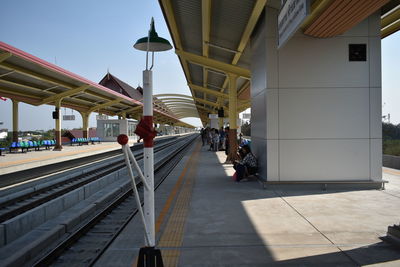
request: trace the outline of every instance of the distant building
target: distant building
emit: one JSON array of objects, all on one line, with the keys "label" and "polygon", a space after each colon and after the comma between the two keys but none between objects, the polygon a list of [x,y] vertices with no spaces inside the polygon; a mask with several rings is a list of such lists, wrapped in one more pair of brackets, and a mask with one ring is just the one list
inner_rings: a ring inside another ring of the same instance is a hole
[{"label": "distant building", "polygon": [[3,140],[7,138],[8,134],[8,129],[0,129],[0,140]]},{"label": "distant building", "polygon": [[99,83],[101,85],[117,92],[124,95],[139,101],[142,101],[143,95],[143,89],[139,86],[135,88],[122,81],[113,75],[109,73],[107,73]]},{"label": "distant building", "polygon": [[[103,141],[116,141],[117,136],[120,134],[124,134],[128,135],[132,139],[137,139],[137,137],[134,133],[137,123],[136,121],[123,119],[97,119],[97,136]],[[138,101],[142,101],[143,97],[143,89],[139,86],[135,88],[131,86],[109,73],[107,73],[99,83],[101,85]]]}]

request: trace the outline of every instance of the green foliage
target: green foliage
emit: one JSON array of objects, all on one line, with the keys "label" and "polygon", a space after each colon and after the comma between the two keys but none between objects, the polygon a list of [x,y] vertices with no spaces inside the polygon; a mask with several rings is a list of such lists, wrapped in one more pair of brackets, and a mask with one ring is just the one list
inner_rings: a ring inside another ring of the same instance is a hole
[{"label": "green foliage", "polygon": [[382,127],[383,147],[383,154],[391,155],[400,156],[400,124],[396,125],[389,123],[382,123]]},{"label": "green foliage", "polygon": [[55,130],[53,129],[46,131],[42,133],[42,140],[50,140],[55,139]]},{"label": "green foliage", "polygon": [[398,156],[400,156],[400,140],[384,140],[383,143],[383,154]]},{"label": "green foliage", "polygon": [[10,146],[12,142],[12,132],[9,132],[5,140],[0,141],[0,147],[6,148]]}]

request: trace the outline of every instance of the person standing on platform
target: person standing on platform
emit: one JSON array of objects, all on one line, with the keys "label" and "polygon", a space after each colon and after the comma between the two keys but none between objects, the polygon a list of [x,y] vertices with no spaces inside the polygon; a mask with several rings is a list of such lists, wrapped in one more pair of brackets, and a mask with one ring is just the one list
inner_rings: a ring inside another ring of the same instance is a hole
[{"label": "person standing on platform", "polygon": [[206,145],[207,143],[207,132],[205,128],[202,128],[201,130],[202,146]]},{"label": "person standing on platform", "polygon": [[219,132],[220,134],[220,140],[219,142],[220,146],[220,150],[224,150],[226,149],[225,146],[225,142],[226,134],[223,128],[222,126]]},{"label": "person standing on platform", "polygon": [[230,163],[229,159],[228,161],[229,151],[230,142],[229,137],[229,127],[226,127],[225,130],[225,136],[226,136],[225,140],[225,144],[226,150],[225,148],[225,153],[227,157],[225,163]]},{"label": "person standing on platform", "polygon": [[218,129],[212,129],[214,130],[213,135],[213,151],[218,151],[219,141],[220,137],[219,139],[219,133]]}]

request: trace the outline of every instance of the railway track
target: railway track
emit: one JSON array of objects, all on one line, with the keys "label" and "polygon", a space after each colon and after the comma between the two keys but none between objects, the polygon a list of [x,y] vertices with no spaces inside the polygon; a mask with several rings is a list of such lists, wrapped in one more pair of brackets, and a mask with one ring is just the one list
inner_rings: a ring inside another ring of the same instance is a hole
[{"label": "railway track", "polygon": [[[37,190],[19,195],[15,198],[11,197],[0,202],[0,223],[1,223],[51,200],[61,196],[76,189],[99,179],[124,167],[124,160],[119,157],[110,162],[110,158],[103,159],[103,164],[97,163],[98,168],[82,174],[78,174],[47,186],[44,186]],[[156,144],[154,149],[155,153],[167,148],[172,144],[178,141],[174,139]],[[137,160],[141,160],[143,156],[141,153],[140,147],[139,146],[132,149]],[[114,152],[111,157],[115,157]],[[66,173],[65,176],[69,176]]]},{"label": "railway track", "polygon": [[[66,222],[65,233],[55,241],[50,242],[43,239],[43,244],[45,243],[46,250],[41,250],[40,253],[34,253],[32,248],[19,258],[15,257],[7,261],[0,261],[0,265],[9,266],[22,263],[28,266],[47,266],[51,264],[58,266],[91,266],[125,226],[135,215],[137,211],[135,205],[133,198],[129,179],[124,180],[119,187],[124,189],[119,189],[115,192],[104,197],[104,205],[97,201],[96,211],[73,227],[69,227]],[[160,185],[165,178],[172,169],[180,160],[187,148],[197,136],[192,135],[188,137],[174,140],[166,142],[155,149],[156,153],[159,157],[155,162],[155,177],[156,189]],[[107,165],[112,165],[109,170],[103,172],[118,172],[115,161]],[[82,181],[74,183],[69,180],[69,186],[81,188],[83,186],[76,185]],[[67,187],[68,185],[60,186],[60,191],[66,190],[61,187]],[[56,191],[57,187],[49,191]],[[137,159],[139,155],[134,155]],[[34,196],[33,200],[37,201]],[[56,200],[61,197],[59,195]]]}]

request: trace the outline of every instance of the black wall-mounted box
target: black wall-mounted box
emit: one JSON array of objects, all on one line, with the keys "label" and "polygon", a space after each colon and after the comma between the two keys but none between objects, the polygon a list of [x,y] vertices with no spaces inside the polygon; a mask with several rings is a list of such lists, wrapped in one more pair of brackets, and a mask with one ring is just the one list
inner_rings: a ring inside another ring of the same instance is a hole
[{"label": "black wall-mounted box", "polygon": [[367,45],[365,44],[349,44],[349,61],[367,61]]}]

